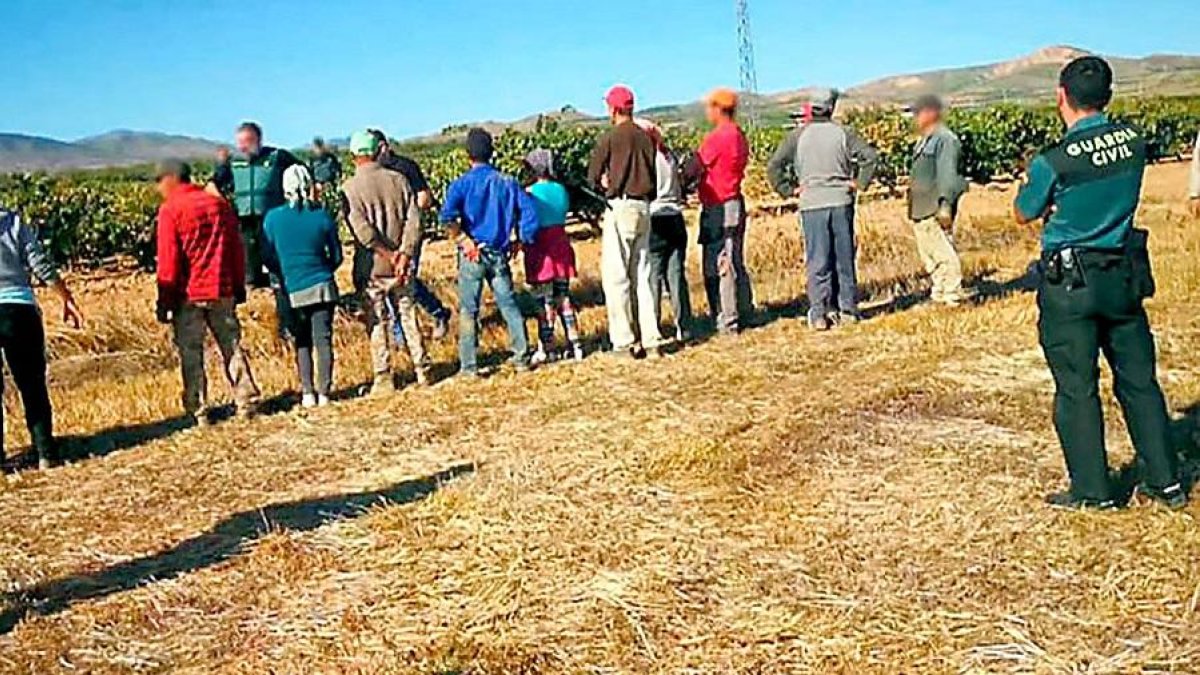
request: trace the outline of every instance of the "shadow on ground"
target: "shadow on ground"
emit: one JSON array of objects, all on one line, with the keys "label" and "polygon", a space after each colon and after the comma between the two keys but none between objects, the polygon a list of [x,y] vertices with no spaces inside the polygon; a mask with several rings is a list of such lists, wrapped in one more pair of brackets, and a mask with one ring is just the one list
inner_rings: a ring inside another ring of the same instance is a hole
[{"label": "shadow on ground", "polygon": [[133,589],[143,584],[167,580],[217,564],[238,554],[248,544],[273,531],[304,532],[314,530],[335,520],[359,517],[370,507],[382,504],[406,504],[422,500],[435,492],[446,482],[474,472],[474,463],[464,463],[423,478],[402,482],[380,490],[353,494],[338,495],[272,505],[236,514],[219,523],[207,532],[156,554],[108,567],[99,571],[51,580],[16,593],[4,596],[0,606],[5,608],[0,615],[0,634],[7,634],[28,615],[54,615],[78,602],[95,599]]}]

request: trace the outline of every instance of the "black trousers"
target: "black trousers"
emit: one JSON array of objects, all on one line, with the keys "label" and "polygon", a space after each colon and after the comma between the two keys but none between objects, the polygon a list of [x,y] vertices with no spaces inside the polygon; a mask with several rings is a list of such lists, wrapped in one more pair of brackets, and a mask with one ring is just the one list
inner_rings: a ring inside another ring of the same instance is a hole
[{"label": "black trousers", "polygon": [[[45,337],[41,314],[36,306],[21,304],[0,304],[0,350],[18,389],[24,406],[26,422],[34,447],[43,454],[51,453],[53,449],[53,431],[52,410],[46,382],[46,365]],[[0,406],[0,429],[3,422],[3,406]],[[3,454],[2,436],[0,436],[0,455]],[[0,378],[0,392],[4,381]]]},{"label": "black trousers", "polygon": [[691,330],[692,312],[690,293],[686,277],[686,253],[688,244],[686,222],[682,214],[652,216],[649,252],[652,296],[655,302],[660,302],[664,285],[669,293],[675,325],[677,339],[685,339]]},{"label": "black trousers", "polygon": [[1038,294],[1040,341],[1056,383],[1054,421],[1063,450],[1075,497],[1103,501],[1114,497],[1109,480],[1101,402],[1099,396],[1099,353],[1103,353],[1114,374],[1114,392],[1122,410],[1143,471],[1143,480],[1151,487],[1162,489],[1178,482],[1177,460],[1169,445],[1167,409],[1164,396],[1157,381],[1155,345],[1141,299],[1134,290],[1131,266],[1126,258],[1112,255],[1080,254],[1084,287],[1043,280]]}]

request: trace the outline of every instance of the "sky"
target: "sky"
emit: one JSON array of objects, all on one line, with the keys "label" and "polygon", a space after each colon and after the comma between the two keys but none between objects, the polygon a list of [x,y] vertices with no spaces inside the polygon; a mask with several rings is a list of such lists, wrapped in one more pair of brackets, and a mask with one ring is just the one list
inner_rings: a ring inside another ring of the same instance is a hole
[{"label": "sky", "polygon": [[[400,138],[434,132],[449,124],[486,120],[510,120],[568,105],[601,113],[603,92],[617,81],[633,85],[641,106],[694,101],[714,86],[738,84],[734,0],[191,0],[0,0],[0,89],[5,95],[0,130],[70,140],[115,129],[153,130],[227,140],[239,121],[252,118],[265,126],[268,143],[301,146],[315,134],[342,138],[358,127],[377,126]],[[797,0],[749,0],[760,91],[773,92],[814,84],[847,87],[886,75],[1007,60],[1052,44],[1067,44],[1107,54],[1200,53],[1200,3],[1195,0],[997,0],[978,2],[868,0],[814,3]]]}]

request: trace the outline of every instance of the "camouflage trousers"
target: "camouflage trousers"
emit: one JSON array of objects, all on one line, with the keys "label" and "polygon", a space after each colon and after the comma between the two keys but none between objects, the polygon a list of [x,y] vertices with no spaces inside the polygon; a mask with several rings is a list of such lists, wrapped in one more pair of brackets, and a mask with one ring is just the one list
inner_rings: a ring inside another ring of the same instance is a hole
[{"label": "camouflage trousers", "polygon": [[227,299],[212,302],[186,303],[175,312],[173,323],[174,341],[180,355],[183,383],[183,407],[188,414],[197,414],[207,406],[207,378],[205,366],[205,337],[210,331],[214,338],[223,364],[223,372],[233,392],[235,402],[239,409],[247,408],[259,398],[259,390],[253,379],[248,360],[240,345],[241,331],[234,300]]},{"label": "camouflage trousers", "polygon": [[403,332],[405,345],[417,372],[428,371],[430,360],[424,345],[417,318],[412,281],[402,284],[396,278],[374,278],[369,281],[366,288],[366,323],[369,333],[374,375],[378,376],[393,373],[391,356],[394,339],[394,321],[399,321]]}]

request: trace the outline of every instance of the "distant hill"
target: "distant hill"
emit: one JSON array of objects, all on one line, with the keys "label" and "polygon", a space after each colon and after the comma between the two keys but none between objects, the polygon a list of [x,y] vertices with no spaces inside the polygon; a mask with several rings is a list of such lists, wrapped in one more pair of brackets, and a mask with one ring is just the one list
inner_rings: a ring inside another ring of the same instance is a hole
[{"label": "distant hill", "polygon": [[13,171],[53,171],[135,165],[154,162],[169,157],[191,159],[210,158],[220,144],[205,139],[151,132],[119,130],[100,135],[67,142],[41,137],[16,134],[0,134],[0,172]]},{"label": "distant hill", "polygon": [[[843,89],[842,106],[905,105],[924,93],[937,93],[955,106],[979,106],[1006,101],[1025,103],[1051,101],[1061,67],[1076,57],[1089,54],[1086,50],[1068,46],[1052,46],[1024,56],[1003,62],[891,76]],[[1174,55],[1155,55],[1142,58],[1107,57],[1114,66],[1118,96],[1167,96],[1200,95],[1200,56]],[[758,109],[769,118],[782,118],[802,104],[815,87],[760,95],[755,100]],[[640,112],[665,123],[693,122],[703,117],[703,110],[698,100],[689,103],[658,106]],[[514,127],[525,125],[535,116],[507,125]],[[494,130],[508,127],[491,121],[487,126]],[[579,115],[586,121],[594,122],[596,118]]]}]

